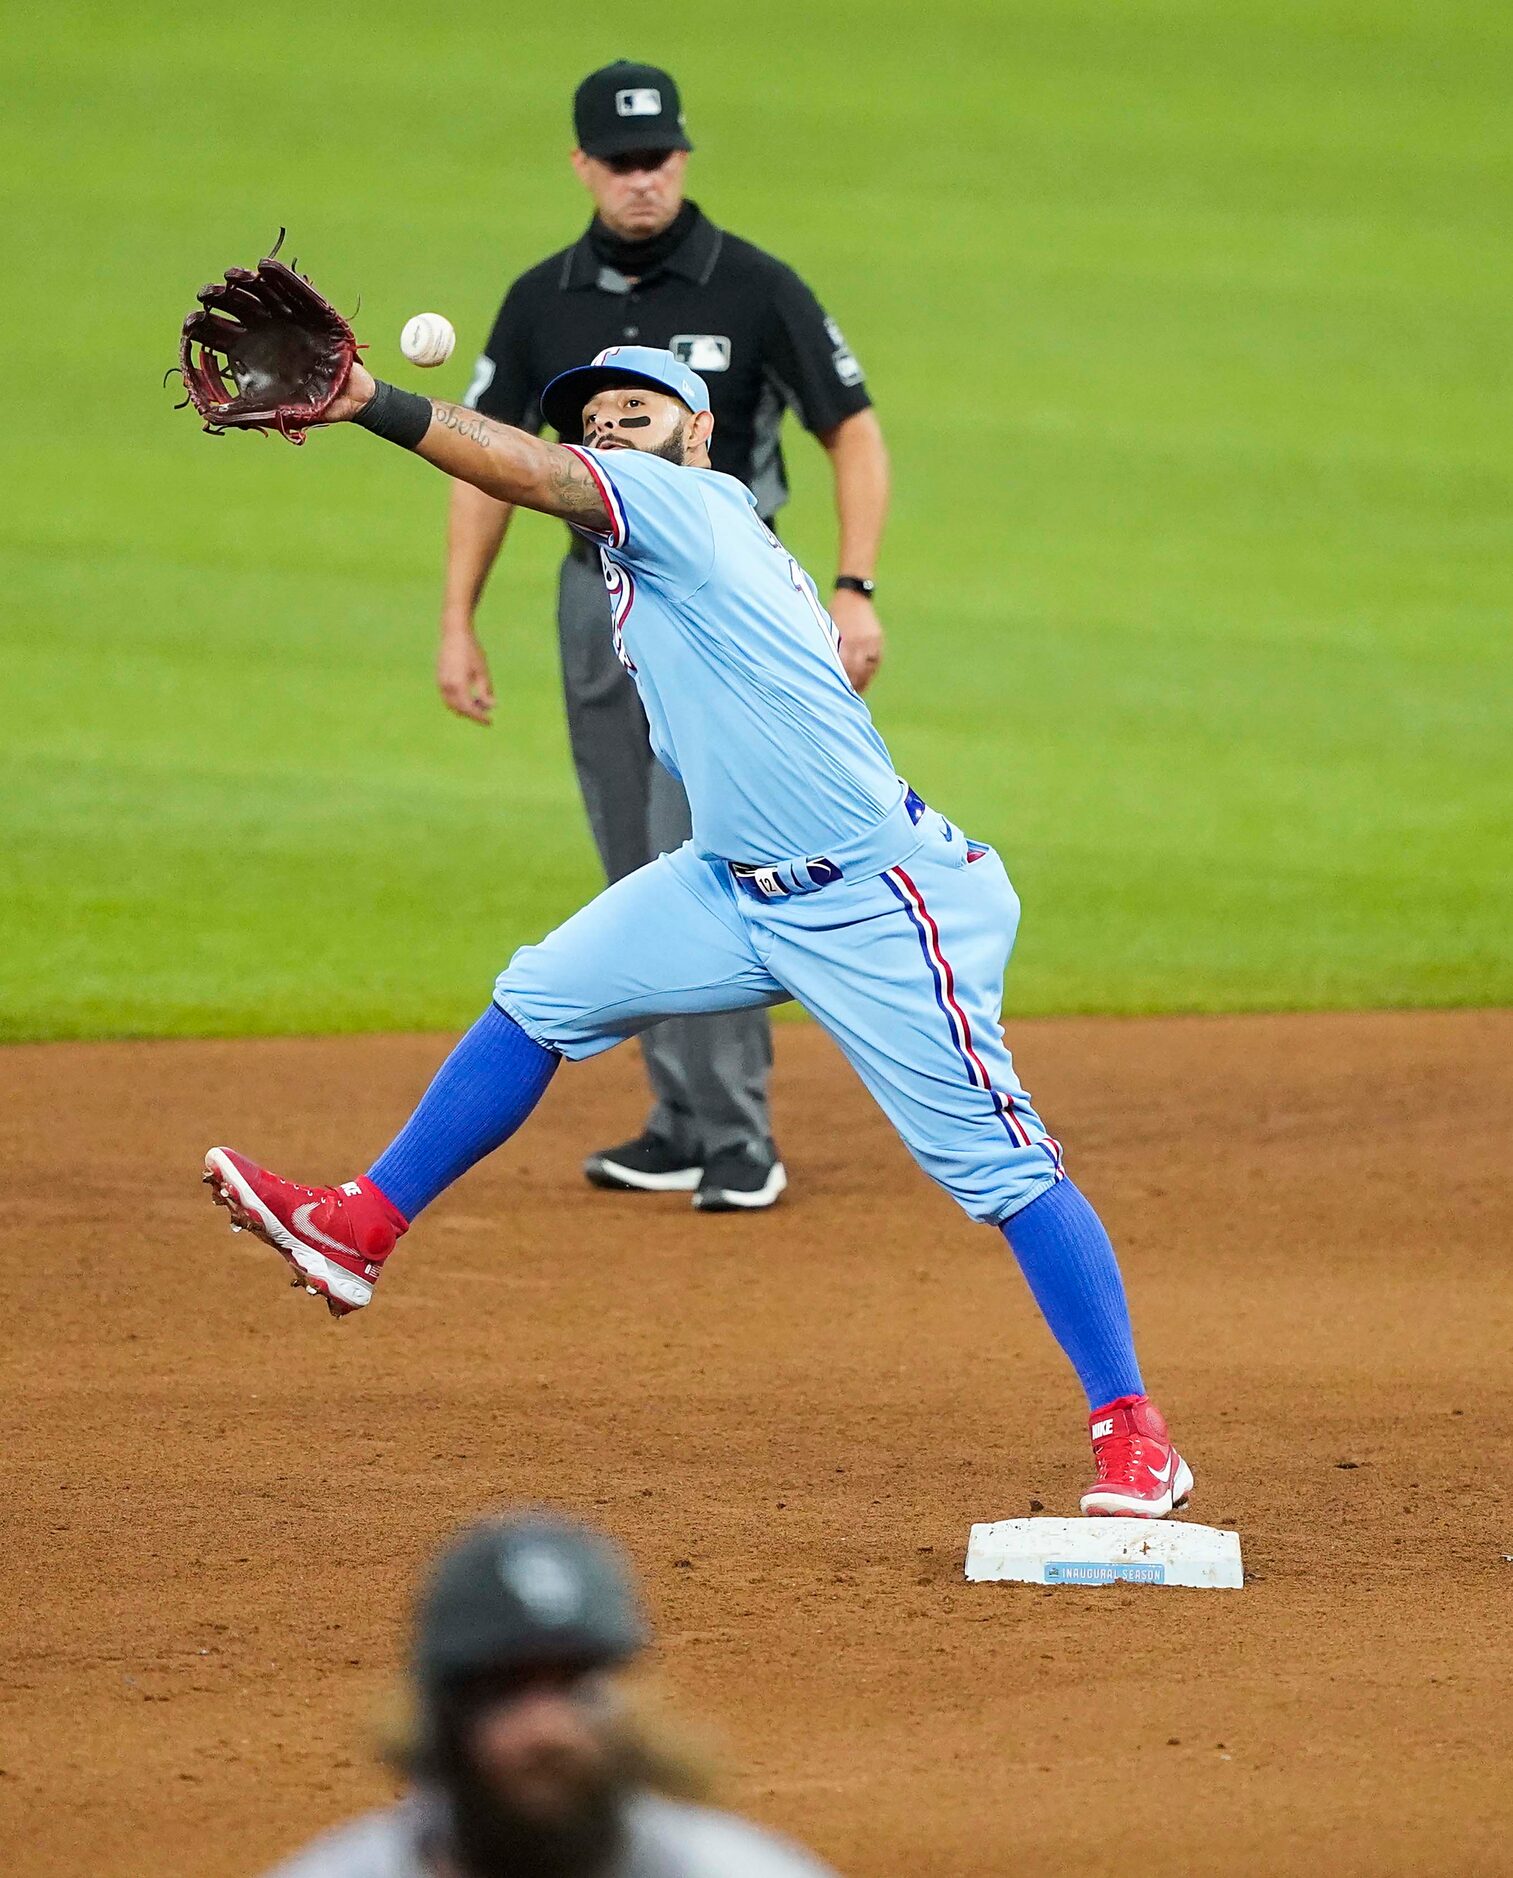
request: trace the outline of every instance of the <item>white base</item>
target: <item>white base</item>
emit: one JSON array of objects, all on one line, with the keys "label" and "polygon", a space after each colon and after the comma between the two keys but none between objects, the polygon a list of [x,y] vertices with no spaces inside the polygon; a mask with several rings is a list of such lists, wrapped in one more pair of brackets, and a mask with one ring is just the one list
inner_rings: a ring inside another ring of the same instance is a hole
[{"label": "white base", "polygon": [[972,1526],[964,1570],[968,1580],[1093,1586],[1119,1582],[1210,1588],[1241,1588],[1244,1582],[1238,1533],[1179,1521],[1100,1517],[1096,1518],[1022,1518]]}]

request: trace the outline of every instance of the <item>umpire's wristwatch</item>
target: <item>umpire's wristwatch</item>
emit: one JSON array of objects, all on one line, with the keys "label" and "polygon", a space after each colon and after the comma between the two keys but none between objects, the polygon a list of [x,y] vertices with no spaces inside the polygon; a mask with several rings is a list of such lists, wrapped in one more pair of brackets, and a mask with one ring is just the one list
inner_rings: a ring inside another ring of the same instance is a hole
[{"label": "umpire's wristwatch", "polygon": [[875,594],[876,586],[874,581],[867,578],[843,574],[837,577],[834,584],[836,590],[855,592],[870,600]]}]

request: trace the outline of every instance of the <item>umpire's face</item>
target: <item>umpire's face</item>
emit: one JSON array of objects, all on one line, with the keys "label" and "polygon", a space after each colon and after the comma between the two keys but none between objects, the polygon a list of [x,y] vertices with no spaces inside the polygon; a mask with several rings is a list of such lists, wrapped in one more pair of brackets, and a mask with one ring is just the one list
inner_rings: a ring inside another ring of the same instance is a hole
[{"label": "umpire's face", "polygon": [[605,158],[595,158],[576,148],[571,155],[574,169],[593,199],[600,219],[620,238],[633,241],[650,239],[669,226],[681,209],[688,152],[683,150],[657,150],[633,151]]}]

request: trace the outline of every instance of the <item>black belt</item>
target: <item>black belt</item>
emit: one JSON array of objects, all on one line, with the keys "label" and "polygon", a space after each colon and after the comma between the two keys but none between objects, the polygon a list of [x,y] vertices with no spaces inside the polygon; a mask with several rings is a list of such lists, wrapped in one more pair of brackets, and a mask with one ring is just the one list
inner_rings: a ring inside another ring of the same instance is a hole
[{"label": "black belt", "polygon": [[739,889],[758,900],[769,900],[817,891],[843,877],[841,868],[822,856],[800,863],[792,863],[777,867],[728,863],[732,877]]}]

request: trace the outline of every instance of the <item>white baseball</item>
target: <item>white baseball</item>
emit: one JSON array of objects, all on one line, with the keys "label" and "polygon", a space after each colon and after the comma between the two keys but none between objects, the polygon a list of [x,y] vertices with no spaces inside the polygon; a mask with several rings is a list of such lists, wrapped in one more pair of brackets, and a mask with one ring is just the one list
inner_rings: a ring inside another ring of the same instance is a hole
[{"label": "white baseball", "polygon": [[404,327],[400,343],[403,354],[414,365],[424,368],[439,366],[448,360],[456,344],[456,334],[451,322],[440,314],[429,312],[413,316]]}]

